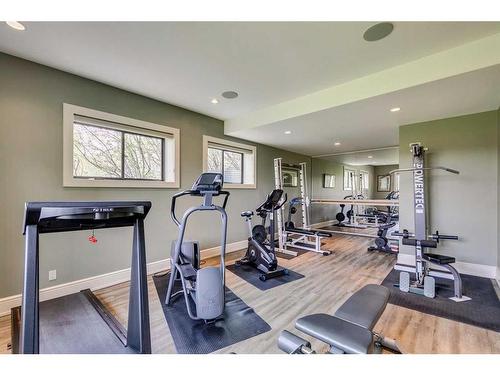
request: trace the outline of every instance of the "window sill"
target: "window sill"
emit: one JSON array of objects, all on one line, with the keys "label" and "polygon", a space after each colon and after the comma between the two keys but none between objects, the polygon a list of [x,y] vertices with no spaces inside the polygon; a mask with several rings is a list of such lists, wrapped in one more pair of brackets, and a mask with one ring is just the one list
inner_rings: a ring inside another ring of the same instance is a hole
[{"label": "window sill", "polygon": [[120,180],[100,180],[75,179],[73,178],[69,180],[63,182],[63,187],[74,187],[97,188],[135,188],[139,189],[150,188],[179,188],[179,184],[175,182],[159,181],[142,181]]},{"label": "window sill", "polygon": [[227,183],[229,184],[224,184],[223,189],[223,190],[228,189],[256,189],[256,184],[231,184]]}]

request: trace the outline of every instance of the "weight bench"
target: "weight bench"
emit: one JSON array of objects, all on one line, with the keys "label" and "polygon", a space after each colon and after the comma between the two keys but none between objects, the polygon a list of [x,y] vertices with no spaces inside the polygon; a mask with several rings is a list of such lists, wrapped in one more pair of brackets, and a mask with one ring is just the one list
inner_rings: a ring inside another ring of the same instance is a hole
[{"label": "weight bench", "polygon": [[315,252],[320,253],[326,256],[331,254],[332,252],[328,250],[321,250],[321,242],[322,238],[328,238],[333,237],[331,233],[318,230],[299,228],[297,228],[292,225],[287,224],[284,231],[285,235],[285,244],[284,242],[285,250],[287,246],[288,246]]},{"label": "weight bench", "polygon": [[[394,340],[388,339],[377,333],[373,332],[374,327],[385,309],[391,292],[385,286],[371,284],[365,286],[355,293],[332,315],[320,313],[306,316],[297,320],[295,327],[300,331],[329,345],[329,354],[359,354],[380,353],[384,348],[394,353],[401,353]],[[311,354],[315,353],[308,341],[284,329],[278,340],[278,348],[290,354]]]}]

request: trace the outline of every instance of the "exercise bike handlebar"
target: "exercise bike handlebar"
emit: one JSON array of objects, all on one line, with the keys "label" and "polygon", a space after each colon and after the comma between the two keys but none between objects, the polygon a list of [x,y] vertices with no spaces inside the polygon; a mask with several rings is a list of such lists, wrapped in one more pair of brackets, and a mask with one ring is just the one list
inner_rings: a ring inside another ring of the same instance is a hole
[{"label": "exercise bike handlebar", "polygon": [[201,192],[199,190],[195,190],[189,189],[191,190],[185,190],[176,194],[172,197],[170,215],[172,219],[178,227],[182,224],[177,217],[175,211],[177,198],[188,195],[193,196],[204,196],[210,194],[213,196],[224,195],[224,199],[221,207],[225,210],[230,193],[228,191],[220,190],[219,191]]},{"label": "exercise bike handlebar", "polygon": [[278,203],[274,209],[275,211],[283,207],[283,206],[287,201],[287,193],[284,193],[284,195],[280,201]]}]

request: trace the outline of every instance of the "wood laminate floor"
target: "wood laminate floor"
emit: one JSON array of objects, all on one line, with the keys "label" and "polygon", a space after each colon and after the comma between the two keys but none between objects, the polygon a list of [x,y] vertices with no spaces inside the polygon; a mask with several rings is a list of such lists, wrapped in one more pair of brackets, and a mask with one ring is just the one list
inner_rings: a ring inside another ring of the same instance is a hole
[{"label": "wood laminate floor", "polygon": [[[325,256],[310,252],[289,260],[279,259],[280,265],[305,275],[305,278],[262,292],[230,272],[226,273],[227,286],[250,306],[272,327],[271,331],[222,349],[219,353],[279,353],[276,344],[279,333],[284,329],[297,333],[294,327],[295,319],[305,315],[319,312],[332,313],[353,293],[364,285],[371,283],[379,284],[393,267],[396,258],[389,254],[365,251],[373,240],[352,236],[336,235],[327,241],[324,247],[333,251],[333,255]],[[374,330],[396,340],[403,351],[409,353],[500,353],[500,333],[476,327],[389,304]],[[153,353],[175,353],[175,348],[167,326],[151,276],[149,282],[150,312]],[[128,303],[128,282],[97,291],[96,294],[124,325],[126,322]],[[0,322],[0,353],[8,353],[10,340],[10,317],[1,317]],[[227,261],[228,265],[241,256],[243,252],[228,254]],[[311,340],[315,349],[327,349],[315,340]],[[206,264],[216,264],[218,259],[207,259]]]}]

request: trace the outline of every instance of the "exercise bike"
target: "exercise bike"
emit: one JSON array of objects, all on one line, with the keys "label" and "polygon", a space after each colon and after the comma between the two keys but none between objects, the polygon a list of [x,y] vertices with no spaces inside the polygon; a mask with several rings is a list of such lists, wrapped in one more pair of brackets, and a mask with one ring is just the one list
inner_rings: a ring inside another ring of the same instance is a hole
[{"label": "exercise bike", "polygon": [[384,252],[392,254],[396,254],[400,251],[397,249],[393,249],[390,244],[387,235],[389,230],[398,224],[395,220],[391,222],[387,223],[380,226],[377,232],[377,237],[374,242],[374,247],[373,245],[368,248],[368,251],[377,251]]},{"label": "exercise bike", "polygon": [[[227,215],[225,209],[230,193],[222,190],[223,184],[223,175],[219,173],[203,173],[198,178],[190,190],[186,190],[176,194],[172,197],[171,210],[171,217],[179,228],[179,235],[177,240],[172,243],[170,262],[170,275],[165,304],[170,305],[174,297],[184,294],[188,314],[191,319],[196,320],[214,321],[223,314],[225,303],[225,258],[227,227]],[[222,220],[220,263],[219,267],[210,267],[200,268],[200,250],[199,243],[195,241],[184,241],[185,230],[189,216],[196,211],[217,211],[220,215]],[[184,214],[180,221],[177,217],[175,211],[176,201],[180,196],[203,197],[203,203],[199,206],[189,208]],[[225,195],[222,206],[215,205],[212,200],[214,196]],[[174,282],[181,282],[182,290],[173,293]]]},{"label": "exercise bike", "polygon": [[[335,219],[336,217],[337,223],[333,225],[336,226],[343,227],[348,225],[344,222],[346,218],[348,219],[348,223],[352,225],[352,218],[354,215],[354,205],[351,205],[350,209],[345,213],[344,214],[344,210],[346,206],[345,204],[340,204],[341,211],[337,213]],[[359,194],[354,198],[353,197],[353,195],[349,195],[344,197],[343,199],[346,200],[350,199],[364,199],[363,195]]]},{"label": "exercise bike", "polygon": [[[245,211],[240,214],[244,217],[249,229],[248,247],[245,256],[235,263],[237,265],[250,265],[261,271],[260,280],[265,281],[269,279],[289,274],[287,269],[278,266],[275,250],[275,227],[274,212],[282,207],[287,199],[286,193],[283,196],[283,190],[275,189],[269,194],[264,202],[255,210],[256,214],[262,218],[262,223],[252,227],[252,216],[255,214],[251,211]],[[270,220],[269,237],[265,227],[268,215]]]}]

